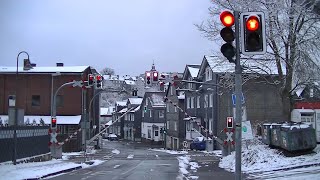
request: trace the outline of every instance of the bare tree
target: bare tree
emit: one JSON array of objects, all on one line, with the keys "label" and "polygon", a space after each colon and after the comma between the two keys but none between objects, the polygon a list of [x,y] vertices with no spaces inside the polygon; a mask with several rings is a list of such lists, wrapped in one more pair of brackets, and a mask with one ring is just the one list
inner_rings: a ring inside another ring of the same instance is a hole
[{"label": "bare tree", "polygon": [[106,67],[107,68],[102,69],[102,71],[100,73],[103,75],[114,75],[115,73],[114,69]]},{"label": "bare tree", "polygon": [[[319,80],[319,56],[320,20],[320,16],[315,13],[315,4],[319,4],[319,0],[226,0],[211,0],[212,5],[209,9],[210,18],[205,22],[196,25],[203,35],[210,40],[220,43],[221,39],[219,34],[222,26],[218,15],[225,9],[236,10],[241,12],[254,11],[265,11],[266,17],[267,53],[266,55],[257,57],[252,56],[248,57],[242,55],[240,59],[255,59],[262,62],[274,61],[279,77],[274,83],[281,85],[280,91],[283,104],[288,115],[293,107],[293,91],[301,85],[307,83],[312,80]],[[219,49],[215,54],[221,54]]]}]

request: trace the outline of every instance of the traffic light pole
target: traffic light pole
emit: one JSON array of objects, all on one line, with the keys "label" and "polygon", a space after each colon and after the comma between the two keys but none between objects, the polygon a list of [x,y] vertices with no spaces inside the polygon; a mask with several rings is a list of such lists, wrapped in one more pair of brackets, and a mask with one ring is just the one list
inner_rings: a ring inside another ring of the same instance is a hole
[{"label": "traffic light pole", "polygon": [[242,119],[241,112],[241,104],[242,84],[242,69],[240,63],[240,35],[239,30],[240,32],[240,28],[239,23],[240,25],[239,18],[240,12],[238,11],[234,11],[235,21],[235,32],[236,52],[236,56],[235,65],[236,63],[235,70],[235,87],[236,103],[236,107],[235,128],[236,132],[235,137],[235,149],[236,153],[235,162],[236,160],[235,167],[235,178],[236,180],[240,180],[242,179],[241,166],[241,148],[242,144],[241,139],[242,139],[241,134],[241,121],[242,123],[241,117]]}]

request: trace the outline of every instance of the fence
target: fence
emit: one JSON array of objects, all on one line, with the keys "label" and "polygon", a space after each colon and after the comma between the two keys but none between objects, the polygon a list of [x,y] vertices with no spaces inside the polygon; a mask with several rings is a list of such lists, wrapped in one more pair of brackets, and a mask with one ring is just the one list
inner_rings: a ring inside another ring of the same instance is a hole
[{"label": "fence", "polygon": [[[17,154],[17,159],[19,159],[48,153],[49,151],[48,143],[50,139],[48,133],[49,126],[18,126],[17,129],[17,148],[16,146]],[[0,127],[0,162],[10,161],[13,159],[14,145],[14,127]]]}]

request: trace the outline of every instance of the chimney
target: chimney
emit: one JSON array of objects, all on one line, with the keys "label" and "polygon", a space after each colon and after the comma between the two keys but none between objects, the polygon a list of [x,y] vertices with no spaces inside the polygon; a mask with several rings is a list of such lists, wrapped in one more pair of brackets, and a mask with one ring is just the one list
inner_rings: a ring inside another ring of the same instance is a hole
[{"label": "chimney", "polygon": [[62,63],[56,63],[56,66],[59,67],[63,67],[65,65]]}]

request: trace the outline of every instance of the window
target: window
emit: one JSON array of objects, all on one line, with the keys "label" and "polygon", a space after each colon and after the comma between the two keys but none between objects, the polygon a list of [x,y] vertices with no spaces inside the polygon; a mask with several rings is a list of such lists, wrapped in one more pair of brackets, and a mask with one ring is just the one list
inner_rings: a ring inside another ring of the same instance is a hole
[{"label": "window", "polygon": [[148,138],[151,138],[151,129],[148,129]]},{"label": "window", "polygon": [[170,107],[168,103],[166,106],[167,112],[170,112]]},{"label": "window", "polygon": [[312,87],[310,90],[310,98],[314,97],[314,91]]},{"label": "window", "polygon": [[145,105],[148,106],[148,99],[146,97]]},{"label": "window", "polygon": [[174,110],[175,108],[175,112],[177,112],[177,107],[175,105]]},{"label": "window", "polygon": [[200,108],[200,96],[197,96],[197,108]]},{"label": "window", "polygon": [[159,113],[159,118],[164,118],[164,111],[160,110]]},{"label": "window", "polygon": [[212,125],[212,119],[209,119],[209,133],[212,133],[212,128],[213,130]]},{"label": "window", "polygon": [[173,87],[171,87],[170,90],[170,94],[173,95]]},{"label": "window", "polygon": [[63,96],[63,95],[57,95],[56,98],[56,106],[59,107],[63,107],[63,101],[64,103],[63,99],[64,101]]},{"label": "window", "polygon": [[143,108],[142,113],[142,117],[144,117],[144,114],[145,112]]},{"label": "window", "polygon": [[[193,84],[192,83],[188,83],[188,89],[193,89]],[[192,81],[193,80],[192,77],[188,77],[190,78],[187,80]]]},{"label": "window", "polygon": [[205,71],[206,79],[206,81],[212,80],[212,71],[210,67],[207,67]]},{"label": "window", "polygon": [[158,136],[159,131],[157,130],[155,130],[155,136]]},{"label": "window", "polygon": [[195,97],[191,97],[191,102],[190,107],[193,108],[194,108],[194,103]]},{"label": "window", "polygon": [[40,95],[32,95],[32,106],[40,106]]},{"label": "window", "polygon": [[167,129],[169,129],[170,125],[170,121],[167,121]]},{"label": "window", "polygon": [[189,121],[187,122],[186,123],[186,130],[189,131],[190,131],[190,126],[191,122]]},{"label": "window", "polygon": [[213,94],[210,94],[209,98],[210,96],[209,101],[209,107],[213,107]]},{"label": "window", "polygon": [[177,127],[177,122],[174,122],[174,130],[177,131],[178,130]]},{"label": "window", "polygon": [[207,108],[208,106],[208,95],[206,94],[205,96],[204,107]]},{"label": "window", "polygon": [[187,100],[187,109],[190,108],[190,97],[188,97]]},{"label": "window", "polygon": [[150,111],[150,117],[152,117],[152,112],[150,108],[149,113]]}]

